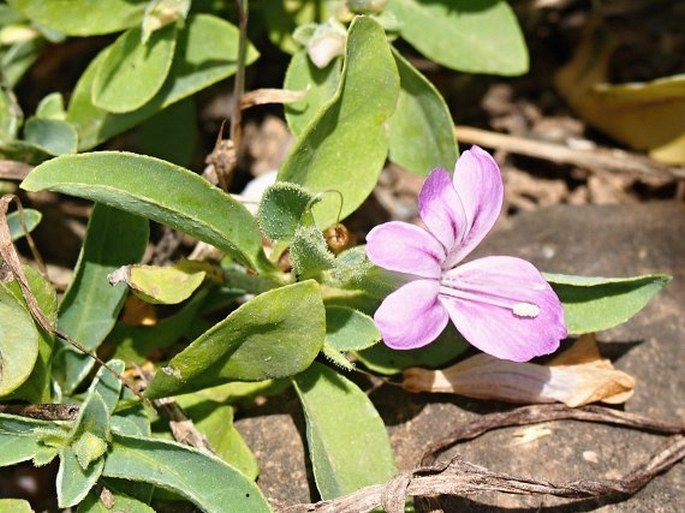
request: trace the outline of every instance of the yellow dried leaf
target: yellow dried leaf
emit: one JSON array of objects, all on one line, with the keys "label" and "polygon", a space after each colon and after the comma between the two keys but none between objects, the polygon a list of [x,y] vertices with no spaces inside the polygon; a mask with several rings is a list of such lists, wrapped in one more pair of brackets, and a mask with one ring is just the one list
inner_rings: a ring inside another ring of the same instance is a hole
[{"label": "yellow dried leaf", "polygon": [[685,75],[678,75],[643,83],[633,83],[614,85],[608,83],[608,66],[611,57],[619,42],[597,19],[589,24],[571,61],[558,71],[554,81],[558,91],[585,121],[618,140],[635,148],[650,150],[653,158],[670,163],[685,163]]},{"label": "yellow dried leaf", "polygon": [[476,355],[443,370],[434,371],[420,368],[409,368],[404,371],[403,387],[410,392],[427,392],[450,393],[478,399],[492,399],[508,402],[528,404],[561,402],[572,408],[599,401],[614,404],[624,402],[632,395],[636,380],[624,372],[614,369],[610,361],[601,357],[593,335],[585,335],[565,352],[545,365],[530,363],[520,363],[501,360],[485,354]]}]

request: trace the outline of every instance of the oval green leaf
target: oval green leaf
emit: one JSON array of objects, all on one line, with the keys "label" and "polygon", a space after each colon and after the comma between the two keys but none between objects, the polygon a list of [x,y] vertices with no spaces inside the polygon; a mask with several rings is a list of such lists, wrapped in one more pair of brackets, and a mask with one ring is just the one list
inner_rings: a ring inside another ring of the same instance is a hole
[{"label": "oval green leaf", "polygon": [[392,450],[386,429],[381,418],[366,394],[353,383],[331,369],[321,364],[315,363],[308,369],[294,378],[295,387],[304,409],[307,428],[307,443],[317,487],[323,500],[332,499],[370,485],[383,483],[392,478],[396,472]]},{"label": "oval green leaf", "polygon": [[[128,291],[125,285],[111,286],[106,277],[120,266],[141,260],[146,247],[149,233],[148,220],[98,202],[93,208],[73,278],[59,307],[58,327],[89,350],[96,350],[114,326]],[[53,363],[54,375],[65,393],[70,394],[86,376],[94,364],[93,359],[77,350],[64,341],[58,340]],[[123,239],[127,244],[120,244]]]},{"label": "oval green leaf", "polygon": [[191,501],[206,513],[244,512],[257,513],[270,513],[271,509],[258,487],[236,469],[217,458],[207,455],[189,447],[177,443],[115,434],[111,451],[108,455],[103,473],[105,476],[145,482],[173,491]]},{"label": "oval green leaf", "polygon": [[[76,126],[79,134],[79,151],[87,150],[112,137],[138,124],[162,109],[209,86],[234,74],[237,68],[237,60],[239,40],[239,31],[235,26],[214,16],[203,14],[188,17],[184,30],[180,31],[173,61],[167,79],[159,92],[146,104],[140,109],[124,114],[115,114],[99,108],[92,103],[91,93],[95,76],[107,53],[107,49],[103,50],[90,64],[79,80],[72,95],[67,114],[67,120]],[[259,54],[252,44],[248,43],[246,59],[247,66],[255,61]]]},{"label": "oval green leaf", "polygon": [[260,234],[255,220],[244,206],[196,174],[178,166],[155,158],[122,152],[98,152],[56,158],[37,166],[21,184],[24,189],[34,191],[46,189],[94,200],[170,226],[222,249],[253,269],[272,269],[263,252]]},{"label": "oval green leaf", "polygon": [[147,397],[156,398],[194,391],[232,381],[256,381],[293,375],[307,368],[321,349],[325,335],[325,312],[318,284],[312,280],[271,290],[260,295],[243,305],[198,338],[187,348],[173,358],[168,366],[158,371],[146,392]]},{"label": "oval green leaf", "polygon": [[206,275],[206,271],[187,269],[175,266],[169,266],[165,267],[145,265],[131,265],[122,269],[125,276],[125,281],[138,297],[149,303],[156,304],[177,304],[189,298],[192,294],[203,282]]},{"label": "oval green leaf", "polygon": [[387,10],[396,16],[401,25],[401,36],[427,57],[440,64],[456,70],[472,73],[487,73],[499,75],[519,75],[528,71],[528,53],[523,35],[513,11],[505,0],[437,0],[428,2],[420,0],[390,0]]},{"label": "oval green leaf", "polygon": [[12,212],[7,215],[7,220],[9,228],[11,240],[14,241],[24,236],[28,233],[32,232],[42,219],[42,215],[39,211],[32,209],[23,209],[23,222],[26,228],[26,232],[22,224],[22,220],[18,211]]},{"label": "oval green leaf", "polygon": [[105,34],[126,29],[139,23],[142,19],[148,0],[67,0],[55,1],[33,0],[9,0],[8,3],[15,9],[21,12],[33,21],[65,35],[76,36],[85,36]]},{"label": "oval green leaf", "polygon": [[26,381],[30,375],[38,358],[41,335],[30,314],[24,305],[4,284],[0,284],[0,397],[7,395],[16,389]]},{"label": "oval green leaf", "polygon": [[284,81],[284,89],[300,91],[307,91],[307,95],[301,100],[284,105],[285,115],[289,127],[297,137],[303,132],[309,122],[317,116],[322,106],[328,102],[337,91],[341,75],[341,59],[334,59],[329,65],[322,69],[315,66],[309,58],[306,50],[300,50],[292,58],[287,69]]},{"label": "oval green leaf", "polygon": [[178,32],[176,24],[171,24],[152,33],[146,44],[141,42],[142,27],[132,28],[123,34],[111,45],[99,66],[93,82],[92,95],[93,104],[109,112],[120,113],[130,112],[143,106],[160,90],[169,72],[174,54]]},{"label": "oval green leaf", "polygon": [[[51,367],[54,339],[53,335],[46,332],[36,324],[39,335],[38,355],[30,375],[24,383],[8,397],[13,400],[19,399],[31,402],[49,402],[51,398]],[[29,266],[24,264],[23,269],[29,285],[38,306],[50,323],[54,324],[56,319],[57,303],[57,296],[54,287],[40,273]],[[15,297],[28,310],[24,296],[17,282],[8,283],[7,288]]]},{"label": "oval green leaf", "polygon": [[0,513],[33,513],[34,511],[31,507],[28,501],[20,499],[0,499]]},{"label": "oval green leaf", "polygon": [[412,172],[424,176],[428,175],[435,167],[442,167],[452,171],[458,154],[452,119],[445,101],[435,87],[397,52],[393,52],[399,72],[401,88],[396,110],[389,122],[390,129],[389,156],[390,160]]},{"label": "oval green leaf", "polygon": [[78,135],[76,129],[69,123],[62,120],[50,119],[46,119],[34,117],[29,119],[26,123],[24,129],[24,140],[51,155],[59,155],[72,153],[76,153],[78,145]]},{"label": "oval green leaf", "polygon": [[672,277],[664,274],[656,274],[625,278],[588,277],[544,273],[545,279],[550,283],[560,299],[564,308],[565,320],[569,334],[576,335],[608,329],[625,322],[637,313],[662,289],[671,281]]},{"label": "oval green leaf", "polygon": [[351,308],[339,306],[326,306],[326,342],[331,346],[339,351],[349,351],[365,349],[373,345],[382,338],[371,317],[357,310]]},{"label": "oval green leaf", "polygon": [[339,87],[335,95],[307,125],[279,172],[279,180],[294,182],[313,192],[338,191],[343,195],[343,205],[340,211],[340,197],[336,194],[328,194],[313,208],[320,227],[326,227],[343,218],[357,209],[374,188],[387,155],[388,141],[385,124],[394,111],[399,91],[399,75],[384,32],[380,25],[368,17],[357,17],[349,28],[344,66]]}]

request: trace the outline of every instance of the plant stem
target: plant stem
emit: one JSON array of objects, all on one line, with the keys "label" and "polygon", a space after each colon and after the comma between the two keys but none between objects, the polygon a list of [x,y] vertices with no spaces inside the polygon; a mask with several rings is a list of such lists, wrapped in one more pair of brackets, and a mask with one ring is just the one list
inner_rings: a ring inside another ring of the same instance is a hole
[{"label": "plant stem", "polygon": [[242,116],[240,104],[245,88],[245,66],[247,46],[247,39],[248,7],[249,0],[236,0],[236,4],[238,9],[239,25],[239,44],[237,66],[234,85],[234,101],[230,129],[230,137],[234,144],[236,156],[240,154],[240,148],[242,136]]}]

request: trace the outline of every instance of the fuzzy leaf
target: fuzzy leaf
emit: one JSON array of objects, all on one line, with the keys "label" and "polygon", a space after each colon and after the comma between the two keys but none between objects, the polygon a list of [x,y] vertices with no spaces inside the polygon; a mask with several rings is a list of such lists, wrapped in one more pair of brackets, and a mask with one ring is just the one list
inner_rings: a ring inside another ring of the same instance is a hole
[{"label": "fuzzy leaf", "polygon": [[318,284],[313,279],[263,293],[243,305],[202,335],[184,350],[173,358],[167,367],[157,372],[145,393],[150,399],[194,391],[230,381],[257,381],[272,378],[290,376],[307,368],[321,349],[325,335],[325,312]]},{"label": "fuzzy leaf", "polygon": [[279,172],[279,180],[296,183],[313,192],[337,191],[344,197],[341,212],[339,195],[327,194],[314,208],[314,215],[320,227],[325,228],[354,212],[374,188],[387,155],[388,141],[385,124],[394,111],[399,91],[399,75],[382,27],[369,17],[357,17],[349,28],[343,72],[337,92],[301,134]]},{"label": "fuzzy leaf", "polygon": [[24,189],[33,191],[47,189],[86,198],[104,203],[173,227],[218,247],[254,269],[272,268],[262,250],[260,234],[255,220],[244,206],[194,173],[170,163],[153,158],[124,152],[97,152],[57,158],[46,162],[35,168],[21,184]]},{"label": "fuzzy leaf", "polygon": [[107,458],[103,475],[135,481],[143,481],[172,491],[188,499],[206,513],[224,513],[228,511],[258,513],[269,513],[271,509],[258,487],[250,480],[233,467],[215,457],[209,456],[189,447],[177,443],[115,434],[111,451]]}]

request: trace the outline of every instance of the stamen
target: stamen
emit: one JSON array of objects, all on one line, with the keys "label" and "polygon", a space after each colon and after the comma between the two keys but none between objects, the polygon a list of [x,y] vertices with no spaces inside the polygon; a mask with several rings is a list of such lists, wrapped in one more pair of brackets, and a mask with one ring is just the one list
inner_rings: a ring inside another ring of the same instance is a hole
[{"label": "stamen", "polygon": [[460,299],[491,305],[509,310],[516,316],[530,318],[536,318],[540,313],[540,308],[536,304],[527,302],[516,302],[511,298],[496,295],[485,292],[481,290],[470,290],[462,288],[457,285],[458,281],[453,279],[448,281],[443,278],[439,291],[439,295],[454,297]]}]

